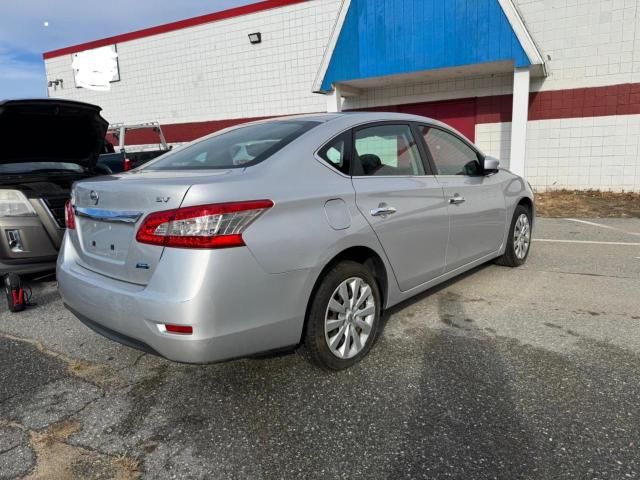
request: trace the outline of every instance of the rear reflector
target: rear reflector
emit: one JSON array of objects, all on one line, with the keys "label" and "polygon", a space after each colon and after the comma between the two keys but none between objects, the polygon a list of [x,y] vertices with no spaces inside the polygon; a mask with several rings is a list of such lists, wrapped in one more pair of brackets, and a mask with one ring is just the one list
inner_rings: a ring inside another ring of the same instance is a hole
[{"label": "rear reflector", "polygon": [[68,200],[65,205],[65,224],[67,229],[75,229],[75,216],[72,203],[71,204],[71,200]]},{"label": "rear reflector", "polygon": [[271,200],[257,200],[253,201],[238,202],[204,205],[152,213],[145,218],[136,235],[136,240],[141,243],[170,247],[216,249],[237,247],[245,245],[242,234],[251,223],[274,205]]},{"label": "rear reflector", "polygon": [[190,335],[193,333],[193,327],[191,326],[177,325],[165,324],[165,330],[169,333],[177,334]]}]

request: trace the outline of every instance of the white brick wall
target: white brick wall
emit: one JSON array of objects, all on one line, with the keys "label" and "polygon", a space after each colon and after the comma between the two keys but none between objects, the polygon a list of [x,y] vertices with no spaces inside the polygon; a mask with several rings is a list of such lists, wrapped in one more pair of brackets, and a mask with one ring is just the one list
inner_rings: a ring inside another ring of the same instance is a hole
[{"label": "white brick wall", "polygon": [[476,143],[483,153],[499,159],[502,166],[509,168],[510,160],[511,122],[506,123],[502,123],[480,124],[476,126]]},{"label": "white brick wall", "polygon": [[[528,125],[526,178],[537,191],[565,188],[572,189],[590,189],[640,192],[640,115],[615,116],[553,120],[530,121]],[[477,143],[485,153],[496,156],[501,159],[502,164],[508,166],[510,127],[510,123],[479,124],[476,129]]]},{"label": "white brick wall", "polygon": [[[45,61],[48,79],[63,78],[64,89],[48,90],[51,96],[96,103],[104,108],[104,116],[112,123],[158,121],[162,123],[172,123],[265,116],[324,111],[326,106],[325,97],[311,93],[312,84],[337,16],[341,0],[316,0],[283,7],[118,44],[121,81],[112,84],[111,92],[94,92],[74,87],[70,54]],[[247,34],[261,31],[263,42],[258,45],[250,45]]]},{"label": "white brick wall", "polygon": [[[179,122],[322,111],[326,108],[324,97],[311,93],[311,86],[337,16],[341,0],[314,0],[309,2],[266,11],[118,44],[122,81],[113,85],[111,93],[97,93],[74,89],[69,55],[46,61],[48,79],[64,78],[64,90],[50,91],[51,96],[80,99],[101,104],[112,121],[148,121]],[[532,80],[532,90],[554,90],[640,81],[640,21],[638,0],[514,0],[526,24],[548,63],[550,77]],[[372,89],[361,98],[349,99],[346,108],[353,108],[506,93],[511,92],[511,79],[507,76],[464,79]],[[246,35],[253,31],[261,31],[264,39],[262,45],[250,46]]]},{"label": "white brick wall", "polygon": [[450,99],[476,97],[511,94],[513,89],[513,74],[491,75],[459,79],[443,80],[435,82],[412,83],[389,87],[383,87],[364,90],[364,95],[357,97],[346,97],[343,106],[346,109],[355,109],[389,105],[438,101]]},{"label": "white brick wall", "polygon": [[[324,97],[311,93],[311,86],[337,16],[341,0],[314,0],[309,2],[266,11],[118,44],[122,81],[113,85],[111,93],[97,93],[74,89],[69,55],[46,61],[48,79],[64,78],[64,90],[50,91],[51,96],[80,99],[101,104],[112,121],[148,121],[179,122],[322,111],[326,108]],[[532,90],[550,90],[640,82],[640,21],[638,0],[514,0],[526,24],[548,63],[549,78],[532,80]],[[354,108],[507,93],[511,93],[511,77],[498,75],[494,77],[482,77],[369,89],[363,97],[348,99],[346,108]],[[250,46],[246,35],[253,31],[261,31],[264,39],[262,45]]]},{"label": "white brick wall", "polygon": [[638,159],[640,140],[640,115],[552,120],[529,122],[529,138],[527,144],[527,178],[532,184],[540,189],[551,189],[556,188],[640,191],[640,163]]},{"label": "white brick wall", "polygon": [[584,87],[600,86],[640,81],[640,19],[638,15],[640,7],[638,0],[514,0],[524,21],[548,64],[550,76],[543,80],[537,80],[532,83],[532,90],[553,90]]}]

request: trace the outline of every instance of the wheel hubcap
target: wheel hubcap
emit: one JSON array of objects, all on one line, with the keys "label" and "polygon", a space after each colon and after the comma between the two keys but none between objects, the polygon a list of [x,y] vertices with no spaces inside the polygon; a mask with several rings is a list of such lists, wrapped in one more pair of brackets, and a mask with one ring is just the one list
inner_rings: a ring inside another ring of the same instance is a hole
[{"label": "wheel hubcap", "polygon": [[356,356],[365,346],[369,338],[375,318],[376,310],[375,299],[370,285],[360,277],[352,277],[342,282],[336,289],[331,297],[325,316],[325,339],[332,354],[341,359],[347,359]]},{"label": "wheel hubcap", "polygon": [[521,214],[516,221],[514,232],[514,239],[513,237],[515,255],[519,260],[523,260],[526,256],[529,249],[531,238],[531,232],[529,219],[526,214]]}]

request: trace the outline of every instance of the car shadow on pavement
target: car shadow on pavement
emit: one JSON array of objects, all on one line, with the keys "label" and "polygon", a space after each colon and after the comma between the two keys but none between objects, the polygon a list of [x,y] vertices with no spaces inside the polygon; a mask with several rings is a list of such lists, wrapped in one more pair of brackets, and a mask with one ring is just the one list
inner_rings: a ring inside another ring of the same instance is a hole
[{"label": "car shadow on pavement", "polygon": [[[530,435],[519,414],[500,352],[467,319],[462,298],[448,294],[438,296],[438,308],[444,331],[425,332],[400,349],[383,341],[365,361],[346,371],[326,374],[293,355],[257,360],[244,360],[207,366],[159,365],[157,374],[128,391],[130,410],[115,424],[109,425],[101,441],[113,444],[142,436],[148,438],[144,445],[146,469],[151,478],[159,474],[235,477],[240,464],[246,477],[277,478],[336,478],[344,474],[348,478],[523,478],[535,472]],[[89,426],[86,432],[104,431],[103,427]],[[448,283],[414,300],[444,289]],[[91,439],[79,437],[82,443]]]},{"label": "car shadow on pavement", "polygon": [[502,354],[484,331],[476,327],[465,312],[464,299],[453,293],[445,293],[437,296],[439,318],[444,326],[425,339],[422,345],[423,357],[418,389],[412,414],[407,420],[406,433],[399,449],[409,453],[396,462],[387,473],[386,478],[535,478],[537,469],[532,436],[517,405],[517,396],[511,386],[512,380]]},{"label": "car shadow on pavement", "polygon": [[397,313],[415,304],[423,301],[427,298],[469,277],[479,273],[495,265],[492,263],[485,263],[450,279],[429,289],[385,310],[382,316],[382,321],[383,331],[392,316]]},{"label": "car shadow on pavement", "polygon": [[[587,356],[572,357],[490,334],[479,317],[470,319],[467,302],[478,301],[446,288],[459,278],[390,310],[401,324],[402,310],[425,298],[438,308],[413,319],[409,329],[392,327],[362,362],[342,372],[324,373],[296,355],[204,365],[177,364],[145,354],[116,370],[104,365],[85,371],[66,367],[56,359],[66,378],[15,396],[23,387],[6,385],[15,398],[0,405],[0,419],[29,423],[46,416],[48,424],[69,417],[78,427],[64,440],[71,446],[117,458],[129,457],[139,463],[143,478],[384,479],[410,478],[501,479],[528,478],[626,478],[635,478],[637,452],[633,442],[638,438],[637,357],[605,346],[586,345]],[[35,347],[11,340],[15,347],[0,360],[29,367],[24,358],[35,355],[43,366],[43,377],[55,379],[45,368],[50,361]],[[105,341],[104,345],[121,355],[130,351]],[[621,463],[611,466],[612,451]],[[482,274],[482,266],[466,275]],[[619,365],[631,365],[628,372],[619,369]],[[24,375],[13,379],[18,382],[28,379]],[[31,383],[47,382],[37,377]],[[76,401],[83,391],[83,402]]]}]

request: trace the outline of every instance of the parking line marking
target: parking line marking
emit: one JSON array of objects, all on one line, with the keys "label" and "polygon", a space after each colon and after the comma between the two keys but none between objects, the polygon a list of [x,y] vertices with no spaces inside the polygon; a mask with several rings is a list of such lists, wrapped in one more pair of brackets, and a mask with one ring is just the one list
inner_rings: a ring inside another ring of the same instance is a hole
[{"label": "parking line marking", "polygon": [[532,239],[536,242],[561,243],[586,244],[603,245],[626,246],[640,246],[640,243],[622,242],[593,241],[575,240],[551,239]]},{"label": "parking line marking", "polygon": [[617,231],[622,232],[629,235],[640,236],[640,233],[635,232],[631,232],[623,229],[607,225],[589,221],[571,218],[566,218],[565,220],[573,222],[597,227]]}]

